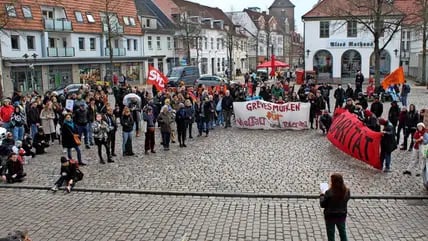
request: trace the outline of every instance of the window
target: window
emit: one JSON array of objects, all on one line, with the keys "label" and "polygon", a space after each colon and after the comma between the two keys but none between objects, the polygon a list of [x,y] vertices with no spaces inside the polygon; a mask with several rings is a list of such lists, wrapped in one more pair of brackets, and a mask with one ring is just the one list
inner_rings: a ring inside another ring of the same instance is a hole
[{"label": "window", "polygon": [[8,16],[11,17],[17,17],[16,9],[15,9],[14,5],[10,4],[7,4],[6,7],[6,11]]},{"label": "window", "polygon": [[160,50],[161,50],[161,37],[159,36],[157,36],[157,49]]},{"label": "window", "polygon": [[80,36],[78,40],[79,44],[79,48],[80,50],[84,50],[85,48],[84,43],[85,39],[81,37]]},{"label": "window", "polygon": [[321,21],[320,24],[320,38],[329,38],[329,22],[327,21]]},{"label": "window", "polygon": [[120,40],[116,39],[114,41],[114,48],[119,48],[119,41]]},{"label": "window", "polygon": [[136,26],[136,23],[134,18],[133,17],[129,17],[129,21],[131,26]]},{"label": "window", "polygon": [[171,37],[167,37],[167,47],[170,51],[171,47]]},{"label": "window", "polygon": [[131,49],[131,39],[127,39],[127,50],[130,51]]},{"label": "window", "polygon": [[217,39],[216,44],[217,50],[221,49],[220,48],[220,39]]},{"label": "window", "polygon": [[94,38],[90,38],[90,50],[96,50],[96,42],[95,44],[96,39]]},{"label": "window", "polygon": [[27,48],[30,50],[34,50],[35,48],[35,37],[33,36],[27,36]]},{"label": "window", "polygon": [[208,49],[208,39],[206,36],[204,39],[204,49]]},{"label": "window", "polygon": [[49,10],[44,10],[43,9],[42,14],[45,20],[46,19],[53,19],[53,11]]},{"label": "window", "polygon": [[153,49],[152,42],[152,36],[148,36],[148,49]]},{"label": "window", "polygon": [[22,9],[23,14],[24,18],[32,18],[32,14],[30,6],[23,6]]},{"label": "window", "polygon": [[357,22],[355,21],[348,21],[347,24],[347,37],[357,37]]},{"label": "window", "polygon": [[222,50],[223,49],[225,48],[225,43],[224,39],[221,39]]},{"label": "window", "polygon": [[12,49],[17,50],[19,50],[20,46],[19,45],[19,36],[17,35],[11,35],[11,43]]},{"label": "window", "polygon": [[128,26],[130,24],[129,19],[129,17],[124,16],[123,18],[124,24]]},{"label": "window", "polygon": [[55,48],[56,46],[55,38],[50,38],[48,39],[49,45],[50,48]]},{"label": "window", "polygon": [[214,38],[212,38],[211,37],[210,42],[211,49],[214,49]]},{"label": "window", "polygon": [[138,43],[137,39],[134,39],[133,42],[134,51],[137,51],[138,49]]},{"label": "window", "polygon": [[88,22],[91,23],[95,23],[95,20],[92,14],[88,12],[86,14]]},{"label": "window", "polygon": [[83,20],[83,16],[81,12],[80,11],[76,11],[75,14],[76,20],[77,22],[81,23],[85,20]]},{"label": "window", "polygon": [[150,28],[150,21],[151,23],[150,19],[146,19],[146,27]]}]

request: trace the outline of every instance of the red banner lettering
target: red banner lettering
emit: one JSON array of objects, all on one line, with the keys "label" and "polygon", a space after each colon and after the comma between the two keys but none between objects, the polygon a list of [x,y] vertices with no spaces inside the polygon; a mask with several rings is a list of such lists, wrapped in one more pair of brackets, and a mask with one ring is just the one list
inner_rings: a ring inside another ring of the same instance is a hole
[{"label": "red banner lettering", "polygon": [[380,145],[382,134],[378,132],[375,132],[366,127],[355,115],[348,112],[344,112],[335,118],[329,131],[327,137],[331,143],[344,152],[359,160],[360,160],[368,164],[377,169],[382,170],[382,165],[380,159]]}]

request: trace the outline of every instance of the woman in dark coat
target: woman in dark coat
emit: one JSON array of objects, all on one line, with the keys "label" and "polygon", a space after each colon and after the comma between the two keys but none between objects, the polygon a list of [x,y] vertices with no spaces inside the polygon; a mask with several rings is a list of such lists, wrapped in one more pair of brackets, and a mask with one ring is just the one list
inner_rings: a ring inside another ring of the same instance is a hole
[{"label": "woman in dark coat", "polygon": [[132,142],[132,133],[134,125],[134,120],[131,114],[131,111],[126,105],[123,110],[122,116],[120,120],[120,122],[122,126],[122,148],[123,156],[131,156],[136,155],[133,153]]},{"label": "woman in dark coat", "polygon": [[393,101],[392,103],[391,101],[391,106],[388,113],[388,121],[393,125],[394,133],[396,132],[400,113],[400,107],[399,109],[397,101]]},{"label": "woman in dark coat", "polygon": [[335,240],[335,227],[337,226],[339,232],[340,240],[343,241],[347,241],[346,227],[347,207],[347,203],[350,198],[350,190],[345,186],[342,175],[337,173],[331,174],[330,183],[330,188],[324,193],[320,194],[320,205],[324,210],[324,216],[326,225],[328,240]]},{"label": "woman in dark coat", "polygon": [[74,138],[74,134],[78,134],[77,129],[72,119],[71,114],[66,114],[65,117],[64,122],[62,126],[62,143],[63,147],[67,149],[67,154],[69,159],[72,159],[71,150],[73,147],[76,151],[79,164],[80,165],[86,165],[86,164],[82,162],[81,152],[79,146],[76,142]]}]

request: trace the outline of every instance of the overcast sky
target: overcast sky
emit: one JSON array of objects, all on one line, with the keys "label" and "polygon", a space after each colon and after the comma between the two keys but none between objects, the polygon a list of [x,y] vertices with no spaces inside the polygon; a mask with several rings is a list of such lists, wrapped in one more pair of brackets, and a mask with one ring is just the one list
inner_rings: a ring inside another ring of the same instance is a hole
[{"label": "overcast sky", "polygon": [[[267,10],[270,5],[275,1],[273,0],[188,0],[197,3],[204,5],[212,7],[217,7],[221,9],[225,12],[236,11],[241,11],[245,8],[252,7],[259,7],[262,11]],[[295,20],[297,27],[297,31],[303,35],[303,24],[301,20],[301,16],[310,10],[319,0],[290,0],[295,6]]]}]

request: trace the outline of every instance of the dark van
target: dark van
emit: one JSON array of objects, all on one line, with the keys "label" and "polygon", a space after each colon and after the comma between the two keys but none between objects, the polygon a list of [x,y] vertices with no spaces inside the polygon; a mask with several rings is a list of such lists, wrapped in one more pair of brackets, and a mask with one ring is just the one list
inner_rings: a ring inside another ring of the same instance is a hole
[{"label": "dark van", "polygon": [[184,66],[180,67],[175,67],[170,70],[167,75],[168,81],[168,86],[174,87],[178,86],[181,81],[183,81],[186,86],[193,86],[195,82],[200,76],[198,67],[194,66]]}]

